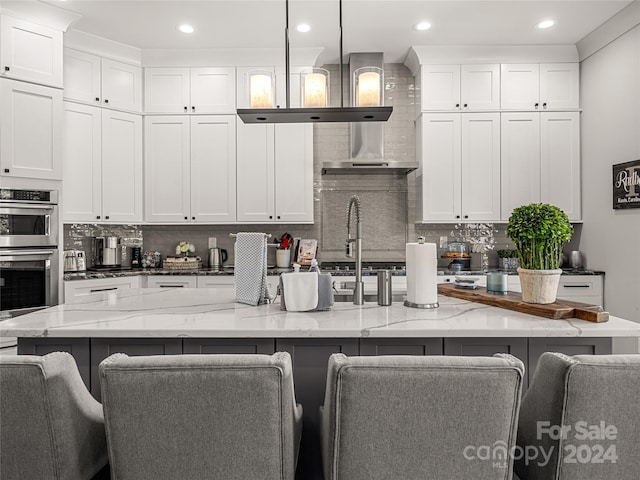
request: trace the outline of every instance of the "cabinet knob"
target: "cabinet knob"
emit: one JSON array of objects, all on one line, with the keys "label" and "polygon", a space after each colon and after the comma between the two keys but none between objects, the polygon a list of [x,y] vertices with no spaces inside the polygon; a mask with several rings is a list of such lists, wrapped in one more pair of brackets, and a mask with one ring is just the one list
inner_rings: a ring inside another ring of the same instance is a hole
[{"label": "cabinet knob", "polygon": [[9,66],[5,66],[4,69],[6,71],[10,71],[10,67]]},{"label": "cabinet knob", "polygon": [[98,102],[100,101],[100,98],[99,97],[95,97],[95,101]]},{"label": "cabinet knob", "polygon": [[456,103],[455,107],[458,108],[460,107],[460,104],[458,103]]},{"label": "cabinet knob", "polygon": [[186,216],[183,218],[186,220],[188,220],[188,217]]},{"label": "cabinet knob", "polygon": [[547,103],[545,103],[547,102],[543,103],[543,108],[546,109],[547,107]]},{"label": "cabinet knob", "polygon": [[6,168],[4,169],[4,173],[10,173],[10,169]]},{"label": "cabinet knob", "polygon": [[188,111],[188,107],[186,106],[184,106],[184,111],[187,112]]},{"label": "cabinet knob", "polygon": [[110,100],[106,99],[105,98],[104,103],[109,103],[109,101]]},{"label": "cabinet knob", "polygon": [[459,219],[460,217],[460,215],[456,215],[456,218]]},{"label": "cabinet knob", "polygon": [[98,219],[98,220],[102,218],[98,215],[97,217],[96,215],[96,219]]},{"label": "cabinet knob", "polygon": [[464,215],[464,218],[467,219],[470,217],[468,215]]},{"label": "cabinet knob", "polygon": [[194,216],[193,215],[192,220],[196,220],[196,217]]},{"label": "cabinet knob", "polygon": [[534,106],[535,109],[538,109],[539,105],[539,103],[535,103]]},{"label": "cabinet knob", "polygon": [[468,108],[468,104],[466,102],[463,106],[463,108]]},{"label": "cabinet knob", "polygon": [[195,106],[190,107],[192,108],[192,112],[195,112],[196,109]]},{"label": "cabinet knob", "polygon": [[269,219],[273,219],[273,216],[271,215],[270,214]]},{"label": "cabinet knob", "polygon": [[107,219],[111,218],[107,215],[106,217],[105,215],[105,219],[109,220]]},{"label": "cabinet knob", "polygon": [[281,218],[278,214],[277,219],[279,220]]}]

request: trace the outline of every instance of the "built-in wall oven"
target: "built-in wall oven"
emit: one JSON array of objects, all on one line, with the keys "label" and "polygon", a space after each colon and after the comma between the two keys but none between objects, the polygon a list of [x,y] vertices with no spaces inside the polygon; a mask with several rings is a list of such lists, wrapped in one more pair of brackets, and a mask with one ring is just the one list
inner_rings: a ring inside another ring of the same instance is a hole
[{"label": "built-in wall oven", "polygon": [[[58,194],[56,190],[0,189],[0,320],[14,317],[57,304],[58,298],[59,264],[58,239]],[[0,347],[16,344],[14,339],[1,338]]]}]

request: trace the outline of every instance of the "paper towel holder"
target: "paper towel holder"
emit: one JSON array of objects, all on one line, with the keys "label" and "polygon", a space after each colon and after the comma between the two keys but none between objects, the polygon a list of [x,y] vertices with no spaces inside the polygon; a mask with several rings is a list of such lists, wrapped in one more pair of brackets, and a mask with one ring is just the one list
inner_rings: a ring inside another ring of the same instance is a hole
[{"label": "paper towel holder", "polygon": [[[407,300],[404,301],[404,306],[412,308],[428,309],[432,309],[440,307],[438,302],[425,304],[419,304],[411,302]],[[424,244],[426,240],[424,236],[419,236],[417,240],[418,240],[418,244]]]}]

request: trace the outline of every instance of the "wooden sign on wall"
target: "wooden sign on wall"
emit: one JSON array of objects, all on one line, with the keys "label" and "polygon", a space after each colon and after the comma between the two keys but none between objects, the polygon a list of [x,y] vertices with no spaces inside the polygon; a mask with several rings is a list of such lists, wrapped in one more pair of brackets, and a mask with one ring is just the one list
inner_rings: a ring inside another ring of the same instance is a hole
[{"label": "wooden sign on wall", "polygon": [[634,161],[613,165],[613,209],[640,208],[640,160],[634,160]]}]

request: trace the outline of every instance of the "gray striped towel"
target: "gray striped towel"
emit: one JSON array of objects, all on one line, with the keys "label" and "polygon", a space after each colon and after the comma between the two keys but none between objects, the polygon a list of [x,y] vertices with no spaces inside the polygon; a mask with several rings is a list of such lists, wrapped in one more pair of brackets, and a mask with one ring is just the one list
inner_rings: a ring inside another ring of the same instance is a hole
[{"label": "gray striped towel", "polygon": [[236,296],[236,302],[255,306],[261,304],[267,303],[270,298],[267,286],[266,278],[267,270],[267,237],[265,233],[255,232],[238,232],[235,244],[235,270]]}]

